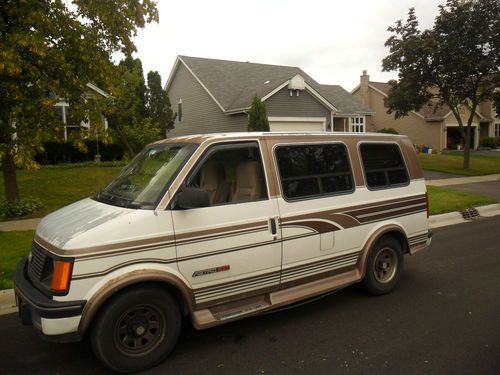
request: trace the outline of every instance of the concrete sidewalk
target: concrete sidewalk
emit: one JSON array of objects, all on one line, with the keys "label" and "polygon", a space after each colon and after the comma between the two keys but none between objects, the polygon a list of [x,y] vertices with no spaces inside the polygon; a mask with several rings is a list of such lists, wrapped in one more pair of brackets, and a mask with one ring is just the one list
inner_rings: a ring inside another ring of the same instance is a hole
[{"label": "concrete sidewalk", "polygon": [[444,186],[461,185],[477,183],[485,182],[496,181],[500,182],[500,174],[492,174],[490,175],[478,176],[462,177],[446,178],[442,179],[426,180],[426,185],[433,186]]},{"label": "concrete sidewalk", "polygon": [[10,221],[0,222],[0,231],[21,231],[32,230],[36,229],[36,227],[41,219],[39,218],[32,218],[34,219],[16,220]]}]

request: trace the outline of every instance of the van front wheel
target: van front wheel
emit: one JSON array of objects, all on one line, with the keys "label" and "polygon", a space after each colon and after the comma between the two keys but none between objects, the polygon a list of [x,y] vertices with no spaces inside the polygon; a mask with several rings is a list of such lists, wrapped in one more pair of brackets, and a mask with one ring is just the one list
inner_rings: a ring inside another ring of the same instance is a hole
[{"label": "van front wheel", "polygon": [[363,284],[365,288],[370,294],[377,295],[385,294],[391,292],[396,286],[400,278],[403,268],[404,258],[400,243],[392,237],[386,236],[377,241],[370,253],[367,260],[365,276],[363,280]]},{"label": "van front wheel", "polygon": [[111,299],[99,313],[93,325],[90,338],[93,350],[96,355],[105,365],[114,370],[122,372],[136,372],[155,366],[164,360],[173,348],[179,336],[181,321],[178,305],[169,293],[155,286],[139,287],[120,293]]}]

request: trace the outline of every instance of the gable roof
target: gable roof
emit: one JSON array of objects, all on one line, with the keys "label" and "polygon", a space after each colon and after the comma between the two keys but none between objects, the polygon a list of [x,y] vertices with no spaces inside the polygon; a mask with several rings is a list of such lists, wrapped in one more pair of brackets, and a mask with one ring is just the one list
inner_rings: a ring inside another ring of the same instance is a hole
[{"label": "gable roof", "polygon": [[213,59],[185,56],[178,56],[166,85],[167,91],[178,66],[181,62],[185,66],[224,112],[237,113],[249,109],[252,99],[255,94],[259,95],[264,101],[282,88],[286,86],[290,79],[299,74],[304,80],[307,88],[324,106],[339,114],[374,113],[371,109],[363,105],[345,90],[339,86],[321,85],[301,69],[297,67]]}]

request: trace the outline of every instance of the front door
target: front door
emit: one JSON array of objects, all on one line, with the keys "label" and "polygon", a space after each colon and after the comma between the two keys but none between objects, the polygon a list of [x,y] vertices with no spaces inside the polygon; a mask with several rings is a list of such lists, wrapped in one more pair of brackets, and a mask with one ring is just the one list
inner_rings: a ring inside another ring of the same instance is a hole
[{"label": "front door", "polygon": [[196,308],[200,308],[265,293],[278,289],[280,280],[281,262],[281,238],[277,227],[278,207],[275,199],[269,199],[268,191],[259,143],[253,140],[252,142],[217,144],[207,149],[184,183],[184,187],[196,187],[207,192],[211,204],[207,207],[188,209],[175,209],[176,196],[174,197],[172,214],[174,226],[179,270],[190,284],[194,292]]}]

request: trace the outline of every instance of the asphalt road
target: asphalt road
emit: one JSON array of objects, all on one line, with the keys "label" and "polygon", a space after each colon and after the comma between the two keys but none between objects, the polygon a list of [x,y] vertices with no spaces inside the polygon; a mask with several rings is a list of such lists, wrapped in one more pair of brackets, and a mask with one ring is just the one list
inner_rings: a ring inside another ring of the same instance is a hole
[{"label": "asphalt road", "polygon": [[[277,313],[251,318],[203,331],[196,331],[186,323],[179,344],[168,360],[148,373],[153,374],[438,374],[500,374],[500,216],[493,218],[437,229],[431,248],[412,257],[406,257],[405,271],[398,289],[390,295],[379,297],[370,297],[354,286],[306,305]],[[0,373],[15,374],[99,374],[107,372],[96,360],[86,343],[66,344],[50,344],[40,340],[31,328],[21,326],[15,315],[0,316]]]}]

